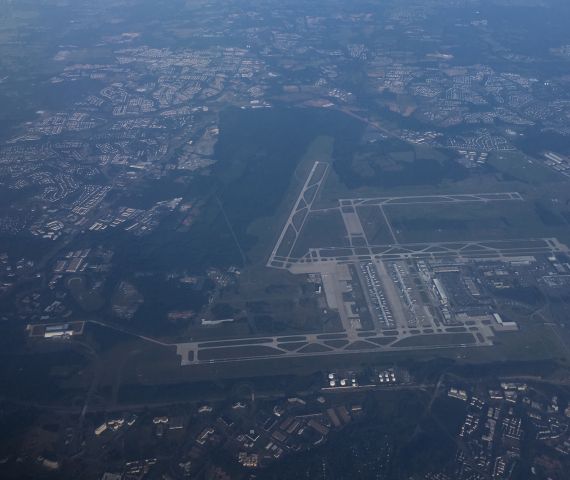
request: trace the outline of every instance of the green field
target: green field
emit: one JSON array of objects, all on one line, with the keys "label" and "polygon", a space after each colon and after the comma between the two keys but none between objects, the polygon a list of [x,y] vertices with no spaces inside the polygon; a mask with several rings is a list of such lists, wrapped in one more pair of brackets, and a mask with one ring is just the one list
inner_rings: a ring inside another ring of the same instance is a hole
[{"label": "green field", "polygon": [[310,213],[301,232],[293,250],[293,257],[301,257],[311,248],[335,247],[342,246],[349,246],[348,241],[347,234],[342,217],[339,211],[330,211],[328,212],[316,212]]},{"label": "green field", "polygon": [[381,210],[379,206],[364,206],[362,207],[357,207],[356,210],[358,214],[369,245],[385,245],[393,243],[393,239],[391,235]]},{"label": "green field", "polygon": [[555,236],[560,231],[555,227],[546,225],[537,213],[532,203],[516,201],[503,201],[487,203],[461,203],[453,204],[397,205],[386,207],[386,212],[390,222],[399,240],[403,243],[426,242],[484,240],[512,239]]}]

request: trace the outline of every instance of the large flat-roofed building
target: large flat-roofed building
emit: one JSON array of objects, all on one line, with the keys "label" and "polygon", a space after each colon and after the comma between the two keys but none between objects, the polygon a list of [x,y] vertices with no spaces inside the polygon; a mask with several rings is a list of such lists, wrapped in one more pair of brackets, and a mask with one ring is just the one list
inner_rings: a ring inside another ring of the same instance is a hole
[{"label": "large flat-roofed building", "polygon": [[27,325],[26,329],[29,333],[30,337],[39,337],[47,339],[50,338],[66,338],[83,334],[85,323],[84,321],[69,321],[61,323],[39,324],[31,324]]},{"label": "large flat-roofed building", "polygon": [[74,334],[74,330],[69,323],[63,323],[65,324],[49,325],[45,327],[44,337],[47,338],[62,337],[71,336]]},{"label": "large flat-roofed building", "polygon": [[493,313],[494,320],[496,321],[496,325],[494,326],[495,330],[506,331],[516,331],[519,329],[517,323],[513,321],[504,321],[501,316],[497,313]]}]

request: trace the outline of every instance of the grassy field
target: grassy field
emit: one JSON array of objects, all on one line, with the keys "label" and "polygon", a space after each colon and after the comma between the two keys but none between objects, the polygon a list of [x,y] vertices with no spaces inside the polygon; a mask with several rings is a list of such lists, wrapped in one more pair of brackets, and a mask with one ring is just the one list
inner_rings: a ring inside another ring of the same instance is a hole
[{"label": "grassy field", "polygon": [[[245,269],[242,273],[238,284],[233,289],[227,289],[221,294],[219,301],[229,304],[242,315],[247,317],[250,330],[246,335],[257,334],[281,334],[285,335],[303,332],[322,332],[337,331],[340,327],[340,320],[336,317],[322,315],[313,289],[304,276],[295,276],[284,270],[270,269],[263,266],[252,266]],[[230,336],[224,326],[222,331],[209,330],[212,339]]]},{"label": "grassy field", "polygon": [[282,351],[265,346],[238,346],[234,347],[223,347],[211,349],[206,349],[199,351],[198,356],[199,360],[226,359],[272,355],[282,355]]},{"label": "grassy field", "polygon": [[87,312],[92,312],[101,309],[105,304],[105,300],[101,295],[100,289],[96,290],[91,287],[86,277],[82,276],[73,276],[67,280],[66,284],[72,297],[83,310]]},{"label": "grassy field", "polygon": [[568,357],[568,344],[562,337],[558,337],[554,329],[548,326],[537,324],[529,324],[514,334],[504,333],[499,333],[495,340],[494,353],[502,360],[535,360],[548,358],[552,358],[565,364],[570,360]]},{"label": "grassy field", "polygon": [[[334,153],[334,169],[329,173],[325,189],[322,194],[322,206],[331,205],[339,198],[405,195],[429,195],[444,194],[518,191],[526,198],[532,199],[538,196],[551,194],[553,189],[563,188],[565,177],[545,167],[539,160],[532,160],[521,152],[508,152],[492,153],[489,158],[488,165],[480,169],[460,172],[452,158],[451,152],[422,145],[398,145],[391,151],[381,144],[373,147],[367,146],[354,146],[352,151],[346,153],[346,158]],[[351,155],[358,157],[356,162],[351,159]],[[455,171],[455,175],[449,174],[448,169]],[[359,150],[366,150],[365,157]]]},{"label": "grassy field", "polygon": [[514,153],[510,152],[502,152],[491,155],[489,159],[489,164],[494,168],[506,175],[523,182],[537,185],[541,185],[545,183],[556,182],[560,182],[564,177],[541,164],[536,161],[532,161],[530,158],[519,152]]},{"label": "grassy field", "polygon": [[453,333],[451,334],[439,334],[414,336],[402,339],[395,343],[394,346],[399,347],[421,347],[444,346],[451,346],[456,345],[471,344],[475,343],[475,339],[471,333]]},{"label": "grassy field", "polygon": [[396,205],[387,207],[386,212],[390,222],[401,243],[450,241],[486,240],[556,236],[560,228],[545,224],[536,211],[533,204],[528,202],[505,202],[488,203],[461,203],[450,205]]},{"label": "grassy field", "polygon": [[296,257],[300,257],[307,253],[309,248],[324,247],[340,247],[349,245],[346,231],[342,217],[339,211],[330,211],[328,212],[316,212],[310,213],[295,245],[292,256]]},{"label": "grassy field", "polygon": [[377,206],[366,206],[362,207],[357,207],[356,210],[358,214],[369,245],[385,245],[393,243],[393,239],[390,233],[389,228],[379,207]]}]

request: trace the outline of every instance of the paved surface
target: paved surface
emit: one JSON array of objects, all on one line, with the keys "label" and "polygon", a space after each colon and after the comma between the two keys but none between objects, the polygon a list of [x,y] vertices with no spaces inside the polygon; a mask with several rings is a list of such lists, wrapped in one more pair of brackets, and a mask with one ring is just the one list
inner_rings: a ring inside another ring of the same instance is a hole
[{"label": "paved surface", "polygon": [[[431,328],[428,332],[420,331],[416,333],[408,330],[403,330],[392,336],[380,335],[374,331],[360,333],[371,335],[366,337],[348,333],[296,335],[287,337],[278,336],[272,337],[264,337],[261,342],[251,343],[258,339],[248,338],[239,339],[243,344],[228,346],[221,346],[219,341],[209,342],[190,342],[174,344],[177,353],[181,359],[181,365],[224,363],[257,359],[282,358],[375,352],[401,351],[410,350],[491,346],[494,333],[490,327],[483,325],[477,328],[477,332],[471,332],[466,327],[464,333],[482,333],[481,339],[473,334],[473,343],[464,344],[451,342],[446,344],[451,336],[457,334],[456,327],[444,327],[432,332]],[[422,333],[431,336],[437,333],[441,338],[441,344],[404,346],[394,345],[404,339],[415,337],[421,337]],[[271,353],[256,353],[257,347],[265,347],[270,349]],[[387,342],[384,346],[375,342]],[[294,337],[295,341],[284,341]]]},{"label": "paved surface", "polygon": [[294,273],[298,263],[308,263],[317,264],[330,261],[357,261],[369,259],[411,259],[453,257],[464,259],[474,258],[507,259],[516,256],[556,253],[568,253],[568,248],[555,237],[549,238],[498,240],[479,240],[471,241],[414,243],[381,245],[370,245],[362,247],[346,247],[312,248],[301,258],[278,258],[288,269]]}]

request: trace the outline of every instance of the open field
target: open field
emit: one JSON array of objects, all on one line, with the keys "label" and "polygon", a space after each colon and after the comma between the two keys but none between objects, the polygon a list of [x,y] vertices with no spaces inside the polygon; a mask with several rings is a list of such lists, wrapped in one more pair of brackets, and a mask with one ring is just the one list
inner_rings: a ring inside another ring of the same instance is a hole
[{"label": "open field", "polygon": [[347,235],[343,222],[341,214],[335,210],[331,212],[320,212],[310,213],[300,236],[299,235],[290,255],[292,257],[302,257],[313,245],[321,245],[324,247],[335,247],[348,246]]},{"label": "open field", "polygon": [[538,216],[532,204],[520,201],[512,202],[496,202],[490,203],[483,202],[464,204],[441,204],[437,205],[425,204],[386,206],[387,215],[400,243],[451,241],[465,241],[481,239],[489,240],[531,238],[555,236],[558,230],[545,224]]},{"label": "open field", "polygon": [[476,343],[475,337],[469,333],[456,333],[454,334],[426,335],[406,338],[398,341],[395,345],[403,347],[426,347],[435,346],[458,345],[470,345]]}]

